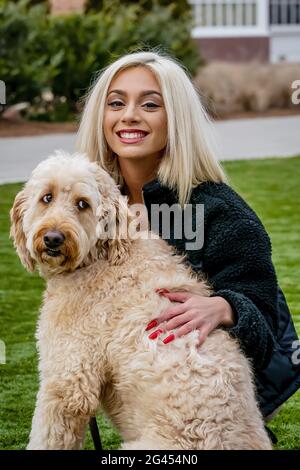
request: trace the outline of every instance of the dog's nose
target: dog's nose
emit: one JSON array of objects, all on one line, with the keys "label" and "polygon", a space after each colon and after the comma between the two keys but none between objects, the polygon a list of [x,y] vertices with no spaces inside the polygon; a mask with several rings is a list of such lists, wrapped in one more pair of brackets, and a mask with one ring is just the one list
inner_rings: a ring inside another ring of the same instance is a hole
[{"label": "dog's nose", "polygon": [[44,235],[44,239],[45,245],[49,248],[56,248],[62,245],[65,239],[65,237],[63,233],[59,231],[49,231]]}]

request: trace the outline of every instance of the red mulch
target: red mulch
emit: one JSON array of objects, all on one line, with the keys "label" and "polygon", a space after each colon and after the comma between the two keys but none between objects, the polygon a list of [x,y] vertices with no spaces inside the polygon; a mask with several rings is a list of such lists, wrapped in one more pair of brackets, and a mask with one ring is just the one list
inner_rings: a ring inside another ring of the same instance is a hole
[{"label": "red mulch", "polygon": [[34,121],[12,121],[8,120],[0,119],[0,137],[9,137],[32,136],[57,133],[66,133],[77,132],[78,128],[78,123],[74,122],[55,123]]}]

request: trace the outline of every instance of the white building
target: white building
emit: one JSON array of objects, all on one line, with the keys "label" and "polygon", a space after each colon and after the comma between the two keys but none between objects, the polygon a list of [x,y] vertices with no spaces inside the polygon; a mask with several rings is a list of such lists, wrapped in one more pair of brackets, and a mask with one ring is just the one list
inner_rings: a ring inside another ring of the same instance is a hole
[{"label": "white building", "polygon": [[300,0],[189,0],[193,7],[194,17],[194,28],[191,34],[199,44],[199,48],[203,57],[208,61],[215,60],[242,61],[279,62],[279,61],[300,62]]}]

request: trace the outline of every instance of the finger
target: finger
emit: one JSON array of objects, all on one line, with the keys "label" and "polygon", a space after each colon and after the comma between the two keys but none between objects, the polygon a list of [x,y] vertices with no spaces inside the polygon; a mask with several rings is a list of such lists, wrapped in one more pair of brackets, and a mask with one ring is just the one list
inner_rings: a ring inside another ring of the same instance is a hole
[{"label": "finger", "polygon": [[170,300],[177,302],[185,302],[190,298],[191,298],[193,294],[186,292],[162,292],[161,295],[168,298]]},{"label": "finger", "polygon": [[165,322],[165,330],[172,330],[182,326],[183,325],[191,321],[193,317],[193,313],[189,311],[188,312],[178,315],[170,319],[169,321]]},{"label": "finger", "polygon": [[186,312],[188,308],[189,307],[184,304],[178,304],[178,305],[170,307],[163,311],[157,318],[158,323],[168,321],[172,318],[182,314]]},{"label": "finger", "polygon": [[182,326],[176,330],[176,337],[178,338],[187,334],[196,329],[196,323],[193,321],[189,321]]},{"label": "finger", "polygon": [[210,332],[212,331],[211,328],[212,327],[206,326],[202,328],[201,327],[201,331],[200,329],[199,332],[197,346],[199,349],[202,346]]}]

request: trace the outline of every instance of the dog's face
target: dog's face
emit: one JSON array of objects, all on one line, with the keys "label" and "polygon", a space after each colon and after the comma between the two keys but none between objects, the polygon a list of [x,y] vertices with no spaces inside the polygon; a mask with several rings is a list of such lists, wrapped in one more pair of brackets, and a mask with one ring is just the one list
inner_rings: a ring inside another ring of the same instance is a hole
[{"label": "dog's face", "polygon": [[38,165],[25,187],[16,197],[11,213],[12,226],[11,234],[21,260],[27,269],[32,271],[37,263],[45,275],[75,270],[78,266],[86,265],[102,257],[106,257],[116,264],[121,262],[129,247],[129,241],[127,237],[121,239],[117,234],[111,238],[107,238],[103,231],[105,224],[114,220],[118,225],[121,216],[126,218],[129,214],[126,201],[110,176],[95,163],[89,162],[87,158],[81,155],[57,154]]}]

